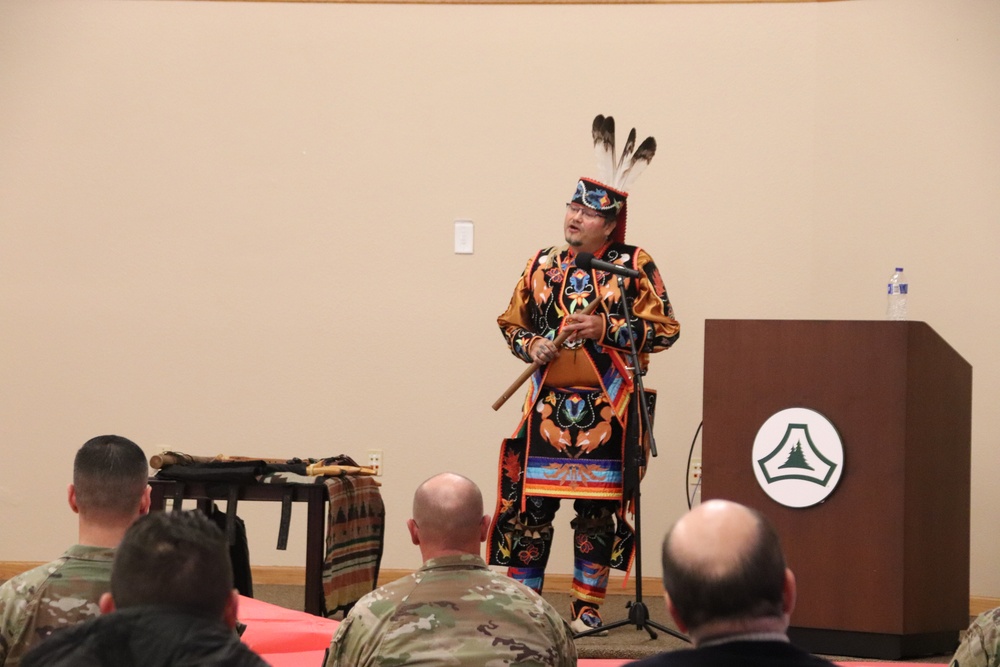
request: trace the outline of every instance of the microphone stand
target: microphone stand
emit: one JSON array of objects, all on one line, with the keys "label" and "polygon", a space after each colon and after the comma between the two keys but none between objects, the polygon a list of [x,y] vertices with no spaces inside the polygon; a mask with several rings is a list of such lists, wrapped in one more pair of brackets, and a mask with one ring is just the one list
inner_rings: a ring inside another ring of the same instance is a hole
[{"label": "microphone stand", "polygon": [[653,641],[657,638],[654,628],[687,642],[691,641],[683,634],[650,620],[647,606],[643,601],[642,584],[641,515],[641,501],[639,467],[645,465],[644,453],[639,441],[638,418],[642,419],[645,434],[649,439],[651,457],[657,457],[646,393],[642,381],[642,375],[632,322],[632,315],[622,276],[617,274],[618,287],[622,300],[626,327],[630,345],[629,357],[631,364],[634,394],[629,404],[629,417],[625,436],[623,458],[624,468],[623,482],[631,482],[634,510],[634,541],[636,597],[627,603],[628,618],[620,620],[575,634],[574,639],[592,635],[634,623],[636,630],[646,630]]}]

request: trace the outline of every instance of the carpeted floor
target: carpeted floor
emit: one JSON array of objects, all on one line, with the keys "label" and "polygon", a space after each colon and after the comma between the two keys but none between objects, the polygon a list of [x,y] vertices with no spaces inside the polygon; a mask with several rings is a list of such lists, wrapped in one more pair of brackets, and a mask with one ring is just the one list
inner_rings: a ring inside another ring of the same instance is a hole
[{"label": "carpeted floor", "polygon": [[[628,624],[611,630],[606,637],[591,636],[576,639],[579,658],[635,659],[687,646],[686,642],[650,626],[658,638],[652,639],[647,631],[638,629],[633,621]],[[254,598],[291,609],[303,610],[304,591],[301,587],[282,585],[260,585],[254,584]],[[625,607],[632,599],[622,596],[610,596],[601,610],[606,625],[621,620],[629,620],[630,609]],[[661,598],[643,600],[650,620],[676,632],[676,628],[670,620]],[[569,618],[571,599],[568,594],[548,594],[544,596],[564,617]]]},{"label": "carpeted floor", "polygon": [[[579,657],[586,659],[638,659],[661,652],[675,650],[689,646],[685,641],[651,626],[647,625],[657,637],[652,637],[646,629],[636,627],[635,619],[638,615],[630,613],[631,598],[610,594],[601,610],[606,624],[610,625],[623,620],[627,623],[611,629],[606,637],[593,636],[578,638],[576,642]],[[304,586],[254,584],[254,598],[289,609],[300,611],[304,610]],[[676,628],[669,618],[661,598],[648,598],[644,599],[648,620],[676,632]],[[564,617],[569,618],[571,599],[567,593],[546,593],[545,597]],[[907,663],[928,663],[947,664],[951,658],[950,654],[907,659]],[[879,662],[871,659],[841,656],[823,656],[838,662]]]},{"label": "carpeted floor", "polygon": [[[611,629],[606,637],[583,637],[576,640],[579,658],[637,659],[661,652],[679,649],[689,646],[686,642],[660,630],[651,628],[657,636],[654,640],[647,631],[636,627],[628,605],[632,598],[610,594],[601,610],[606,625],[620,621],[630,621],[627,625]],[[283,585],[262,585],[254,584],[254,598],[291,609],[302,610],[304,598],[303,587]],[[676,632],[676,628],[671,620],[660,597],[648,598],[643,599],[649,620]],[[568,618],[571,601],[569,594],[555,593],[546,593],[545,597],[564,617]],[[951,655],[907,659],[907,662],[948,663]],[[872,662],[872,660],[840,656],[823,656],[836,661],[859,661]]]}]

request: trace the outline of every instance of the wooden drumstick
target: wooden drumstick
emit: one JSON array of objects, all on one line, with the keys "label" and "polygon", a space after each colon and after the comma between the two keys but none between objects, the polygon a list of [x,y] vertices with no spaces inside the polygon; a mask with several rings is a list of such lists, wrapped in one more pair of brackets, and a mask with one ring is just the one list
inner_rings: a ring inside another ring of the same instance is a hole
[{"label": "wooden drumstick", "polygon": [[366,467],[339,465],[329,465],[325,466],[317,464],[312,464],[307,467],[307,474],[311,476],[339,476],[353,474],[374,476],[378,473],[374,468]]},{"label": "wooden drumstick", "polygon": [[[494,411],[498,410],[519,388],[523,383],[527,381],[536,370],[542,366],[539,362],[533,361],[493,404],[492,407]],[[594,311],[603,298],[599,298],[589,303],[579,314],[588,315]],[[561,346],[571,334],[571,332],[563,331],[556,336],[553,342],[557,348]]]}]

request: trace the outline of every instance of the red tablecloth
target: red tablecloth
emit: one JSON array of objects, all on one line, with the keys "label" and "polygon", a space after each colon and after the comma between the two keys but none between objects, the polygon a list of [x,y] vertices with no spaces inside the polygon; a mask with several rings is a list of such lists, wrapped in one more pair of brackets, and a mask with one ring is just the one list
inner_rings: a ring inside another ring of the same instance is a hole
[{"label": "red tablecloth", "polygon": [[[288,609],[254,599],[240,596],[238,617],[247,627],[241,639],[273,667],[322,667],[325,654],[334,633],[339,625],[339,621]],[[922,663],[845,661],[838,663],[843,667],[885,667],[890,664],[894,667],[945,667],[944,664]],[[580,659],[579,667],[620,667],[628,664],[630,660],[610,659]]]},{"label": "red tablecloth", "polygon": [[321,667],[326,650],[334,633],[339,625],[339,621],[292,610],[250,598],[240,596],[238,617],[247,627],[242,636],[242,641],[274,667]]}]

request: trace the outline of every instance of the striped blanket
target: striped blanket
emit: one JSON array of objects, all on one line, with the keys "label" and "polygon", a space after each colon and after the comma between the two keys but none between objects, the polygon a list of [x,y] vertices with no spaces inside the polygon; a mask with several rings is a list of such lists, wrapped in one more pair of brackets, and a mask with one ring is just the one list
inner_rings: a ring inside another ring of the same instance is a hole
[{"label": "striped blanket", "polygon": [[383,549],[385,511],[377,483],[373,478],[365,476],[322,477],[329,493],[329,513],[326,537],[326,553],[323,571],[323,585],[327,617],[343,610],[347,612],[359,598],[373,590],[376,586]]}]

